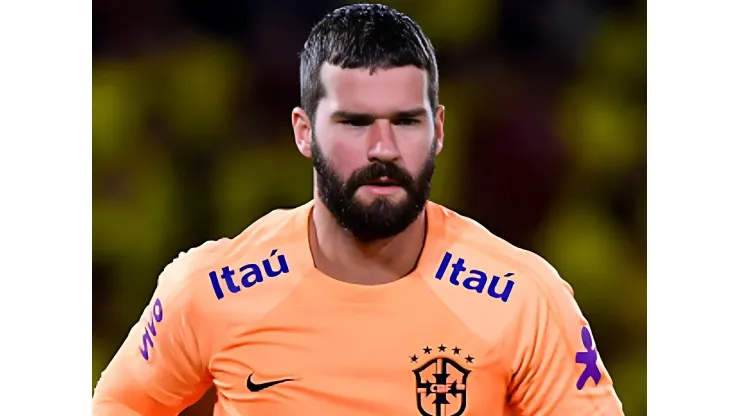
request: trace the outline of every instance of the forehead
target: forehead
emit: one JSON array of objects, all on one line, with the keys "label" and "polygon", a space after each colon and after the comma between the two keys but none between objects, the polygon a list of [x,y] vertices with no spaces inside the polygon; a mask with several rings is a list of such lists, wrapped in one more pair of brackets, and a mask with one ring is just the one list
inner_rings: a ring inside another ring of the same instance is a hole
[{"label": "forehead", "polygon": [[378,69],[371,75],[369,70],[361,68],[353,69],[343,69],[337,66],[324,64],[321,70],[321,78],[325,92],[323,100],[330,112],[338,109],[361,112],[381,113],[412,108],[428,107],[427,84],[427,76],[425,71],[414,66],[408,66],[385,69]]}]

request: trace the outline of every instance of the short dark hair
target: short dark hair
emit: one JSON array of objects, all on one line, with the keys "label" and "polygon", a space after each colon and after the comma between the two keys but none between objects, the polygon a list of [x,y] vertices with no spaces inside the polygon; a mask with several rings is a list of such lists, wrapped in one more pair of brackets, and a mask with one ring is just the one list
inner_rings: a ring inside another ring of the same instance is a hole
[{"label": "short dark hair", "polygon": [[327,15],[313,27],[301,53],[300,75],[301,105],[313,123],[319,101],[325,93],[321,80],[320,71],[324,62],[346,69],[367,68],[372,73],[379,69],[386,69],[411,65],[426,71],[428,81],[427,90],[432,109],[435,112],[438,105],[438,71],[433,47],[430,40],[426,37],[417,23],[407,16],[392,8],[381,4],[355,4],[336,9]]}]

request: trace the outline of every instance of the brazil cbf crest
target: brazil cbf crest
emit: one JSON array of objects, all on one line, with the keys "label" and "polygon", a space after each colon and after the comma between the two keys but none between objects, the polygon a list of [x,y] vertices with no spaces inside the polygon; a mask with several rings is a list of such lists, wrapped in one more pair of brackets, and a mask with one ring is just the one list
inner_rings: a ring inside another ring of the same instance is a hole
[{"label": "brazil cbf crest", "polygon": [[473,364],[474,357],[463,353],[460,347],[449,348],[443,345],[433,348],[428,346],[422,349],[423,353],[419,357],[415,354],[410,357],[412,364],[420,364],[417,368],[413,370],[415,376],[416,398],[417,408],[421,415],[428,416],[459,416],[463,414],[467,403],[467,387],[468,377],[471,371],[467,366]]}]

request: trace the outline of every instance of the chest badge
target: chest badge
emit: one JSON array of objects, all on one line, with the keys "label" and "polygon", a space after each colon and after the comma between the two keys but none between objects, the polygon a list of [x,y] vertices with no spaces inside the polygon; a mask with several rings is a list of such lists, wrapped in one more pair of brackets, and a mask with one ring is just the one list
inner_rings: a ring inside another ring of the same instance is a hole
[{"label": "chest badge", "polygon": [[422,349],[423,353],[420,357],[415,354],[410,357],[412,364],[419,364],[423,356],[424,362],[413,371],[416,381],[416,398],[417,408],[421,415],[428,416],[461,416],[466,408],[467,396],[467,379],[472,370],[463,366],[462,361],[467,365],[474,363],[474,357],[467,355],[463,357],[462,350],[456,346],[450,349],[443,344],[434,349],[428,346]]}]

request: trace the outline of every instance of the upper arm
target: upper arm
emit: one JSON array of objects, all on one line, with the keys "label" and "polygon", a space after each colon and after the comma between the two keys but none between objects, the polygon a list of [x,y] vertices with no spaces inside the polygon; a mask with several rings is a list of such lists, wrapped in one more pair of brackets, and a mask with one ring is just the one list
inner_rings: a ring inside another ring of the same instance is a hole
[{"label": "upper arm", "polygon": [[528,301],[522,304],[521,323],[517,338],[517,357],[509,392],[512,404],[524,415],[602,416],[623,415],[622,407],[614,389],[612,381],[600,357],[588,323],[577,305],[570,288],[550,267],[543,267],[539,270],[549,274],[544,276]]},{"label": "upper arm", "polygon": [[205,358],[199,346],[195,331],[195,317],[190,300],[193,290],[187,286],[186,271],[176,261],[164,269],[153,297],[108,366],[103,372],[94,392],[93,401],[93,415],[119,414],[142,415],[175,415],[198,400],[210,385]]}]

